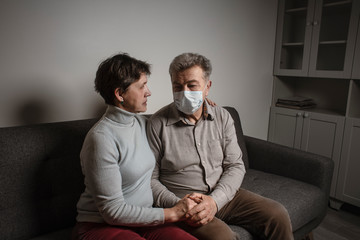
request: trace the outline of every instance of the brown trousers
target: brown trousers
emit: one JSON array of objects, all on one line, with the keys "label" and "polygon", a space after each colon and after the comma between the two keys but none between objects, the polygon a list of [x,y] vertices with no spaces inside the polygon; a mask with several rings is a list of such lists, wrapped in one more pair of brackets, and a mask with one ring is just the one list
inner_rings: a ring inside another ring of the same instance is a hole
[{"label": "brown trousers", "polygon": [[279,203],[271,199],[263,197],[257,194],[251,192],[241,188],[236,194],[235,197],[216,214],[216,218],[209,223],[203,226],[197,228],[188,226],[184,223],[179,223],[179,226],[201,240],[227,240],[240,239],[230,228],[227,224],[240,226],[246,229],[258,238],[276,240],[293,240],[292,228],[290,218],[286,209]]}]

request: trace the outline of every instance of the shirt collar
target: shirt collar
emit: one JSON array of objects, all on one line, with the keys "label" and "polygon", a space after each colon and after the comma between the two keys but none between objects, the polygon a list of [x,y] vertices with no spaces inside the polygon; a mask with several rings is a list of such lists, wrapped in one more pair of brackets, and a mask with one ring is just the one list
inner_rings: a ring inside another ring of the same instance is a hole
[{"label": "shirt collar", "polygon": [[[186,124],[187,124],[186,118],[185,117],[183,113],[182,113],[176,108],[175,103],[171,103],[167,120],[167,125],[172,125],[180,121]],[[205,99],[203,106],[203,114],[202,116],[203,120],[214,120],[212,107],[208,104],[206,100]]]}]

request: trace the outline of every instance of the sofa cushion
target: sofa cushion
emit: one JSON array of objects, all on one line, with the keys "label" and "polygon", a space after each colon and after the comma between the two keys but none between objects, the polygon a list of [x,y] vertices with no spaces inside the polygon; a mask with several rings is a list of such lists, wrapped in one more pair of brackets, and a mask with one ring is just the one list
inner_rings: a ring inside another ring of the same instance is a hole
[{"label": "sofa cushion", "polygon": [[239,239],[244,240],[252,240],[256,239],[255,237],[251,235],[248,231],[241,227],[234,225],[229,225],[230,228],[235,232],[236,232],[239,238]]},{"label": "sofa cushion", "polygon": [[29,239],[30,240],[70,240],[71,238],[71,236],[72,228],[67,228],[62,230],[61,230],[42,235]]},{"label": "sofa cushion", "polygon": [[322,191],[318,187],[302,182],[288,178],[251,169],[248,169],[243,182],[242,187],[243,188],[268,198],[270,198],[279,202],[287,209],[291,219],[293,231],[295,231],[303,226],[320,215],[324,207],[324,202],[326,202],[326,197]]}]

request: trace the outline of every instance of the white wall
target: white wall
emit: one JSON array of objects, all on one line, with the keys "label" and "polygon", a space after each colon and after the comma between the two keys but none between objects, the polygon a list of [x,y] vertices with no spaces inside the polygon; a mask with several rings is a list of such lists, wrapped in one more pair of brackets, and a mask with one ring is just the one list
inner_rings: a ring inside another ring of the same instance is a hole
[{"label": "white wall", "polygon": [[276,0],[166,0],[90,1],[86,0],[70,1],[46,0],[18,1],[2,0],[0,14],[0,127],[27,124],[31,122],[48,122],[81,119],[97,116],[103,108],[103,100],[93,91],[93,79],[99,63],[106,58],[120,51],[129,53],[133,57],[148,61],[153,66],[149,84],[152,94],[148,106],[148,113],[152,113],[172,100],[168,68],[170,61],[178,54],[191,51],[200,53],[208,57],[213,63],[212,88],[209,97],[219,105],[232,105],[239,111],[245,134],[266,139],[271,98],[273,57],[276,21]]}]

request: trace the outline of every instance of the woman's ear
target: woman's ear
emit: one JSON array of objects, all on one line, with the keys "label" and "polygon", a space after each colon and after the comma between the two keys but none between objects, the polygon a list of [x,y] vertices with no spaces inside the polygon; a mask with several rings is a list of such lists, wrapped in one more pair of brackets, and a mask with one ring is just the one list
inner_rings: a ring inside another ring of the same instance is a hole
[{"label": "woman's ear", "polygon": [[123,104],[124,100],[122,96],[121,97],[122,92],[121,92],[120,88],[116,88],[114,92],[115,98],[121,103],[119,104]]}]

